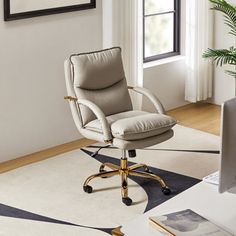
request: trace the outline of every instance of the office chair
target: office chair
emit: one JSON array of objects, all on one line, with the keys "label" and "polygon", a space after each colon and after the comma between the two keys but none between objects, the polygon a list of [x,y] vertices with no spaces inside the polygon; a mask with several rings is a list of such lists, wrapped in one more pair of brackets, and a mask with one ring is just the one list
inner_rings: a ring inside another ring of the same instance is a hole
[{"label": "office chair", "polygon": [[[104,143],[113,145],[122,151],[120,166],[109,163],[104,163],[101,165],[98,173],[90,176],[85,181],[83,187],[84,191],[90,194],[93,190],[89,183],[92,179],[100,177],[101,178],[111,177],[117,175],[121,175],[121,190],[123,203],[128,206],[132,204],[132,200],[128,196],[128,187],[127,176],[137,176],[155,180],[160,183],[162,192],[166,195],[170,195],[171,191],[160,177],[151,172],[146,164],[136,164],[128,167],[127,150],[130,158],[136,156],[135,149],[145,148],[165,141],[169,139],[173,136],[173,131],[171,128],[176,124],[176,120],[166,115],[163,107],[159,100],[151,93],[146,89],[138,87],[131,87],[127,85],[122,62],[121,50],[118,46],[110,49],[87,53],[73,54],[65,62],[65,77],[68,96],[65,97],[69,102],[74,121],[79,131],[84,137]],[[157,111],[156,113],[151,113],[133,109],[128,89],[146,96],[154,105]]]}]

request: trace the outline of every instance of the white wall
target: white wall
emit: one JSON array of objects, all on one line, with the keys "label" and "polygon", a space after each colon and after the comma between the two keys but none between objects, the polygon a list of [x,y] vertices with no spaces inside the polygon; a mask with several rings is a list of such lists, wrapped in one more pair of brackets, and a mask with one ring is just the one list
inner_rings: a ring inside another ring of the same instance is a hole
[{"label": "white wall", "polygon": [[62,99],[66,93],[64,79],[63,60],[71,53],[88,51],[101,49],[102,45],[102,8],[101,0],[97,0],[97,8],[89,10],[26,19],[17,21],[7,22],[3,22],[3,4],[0,5],[0,107],[0,162],[8,160],[80,138],[72,119],[68,104]]},{"label": "white wall", "polygon": [[[227,66],[222,67],[224,68],[219,67],[215,68],[214,73],[215,74],[214,79],[214,84],[213,91],[214,95],[212,101],[212,102],[216,104],[220,104],[224,102],[226,100],[234,97],[235,95],[235,83],[234,78],[224,73],[224,69],[234,70],[235,68]],[[215,36],[214,48],[228,48],[231,46],[235,46],[235,41],[234,36],[230,36],[228,33],[229,29],[224,23],[224,20],[222,14],[218,12],[215,12],[215,32],[214,36]],[[236,0],[229,0],[231,1],[227,1],[235,5],[236,5]]]},{"label": "white wall", "polygon": [[[183,57],[182,59],[146,68],[144,68],[143,86],[149,89],[156,94],[156,96],[160,99],[164,106],[166,110],[169,110],[187,104],[185,100],[185,87],[186,67],[185,60]],[[185,0],[181,0],[181,55],[185,55],[185,17],[186,7]],[[143,107],[145,110],[152,111],[154,110],[153,106],[149,103],[147,99],[144,99],[143,103]]]},{"label": "white wall", "polygon": [[[147,68],[144,69],[144,87],[149,89],[156,94],[156,96],[160,99],[164,106],[166,110],[169,110],[186,104],[185,99],[184,101],[185,79],[186,74],[185,67],[185,59],[167,63],[153,67]],[[144,99],[143,104],[143,108],[148,111],[154,111],[153,107],[147,99]]]}]

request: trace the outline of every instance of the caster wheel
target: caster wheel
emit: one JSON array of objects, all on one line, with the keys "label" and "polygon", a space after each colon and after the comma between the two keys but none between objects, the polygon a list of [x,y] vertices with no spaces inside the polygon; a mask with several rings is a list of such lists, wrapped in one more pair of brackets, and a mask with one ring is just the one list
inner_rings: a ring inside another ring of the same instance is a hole
[{"label": "caster wheel", "polygon": [[171,194],[171,190],[166,186],[167,187],[162,187],[162,189],[161,189],[164,195],[170,195]]},{"label": "caster wheel", "polygon": [[88,193],[92,193],[93,190],[91,186],[87,185],[85,186],[83,186],[83,188],[84,192]]},{"label": "caster wheel", "polygon": [[[107,172],[103,169],[100,169],[99,171],[100,173],[104,173]],[[100,177],[103,178],[109,178],[107,177]]]},{"label": "caster wheel", "polygon": [[122,202],[127,206],[130,206],[132,203],[132,199],[131,199],[128,197],[124,198],[122,198]]}]

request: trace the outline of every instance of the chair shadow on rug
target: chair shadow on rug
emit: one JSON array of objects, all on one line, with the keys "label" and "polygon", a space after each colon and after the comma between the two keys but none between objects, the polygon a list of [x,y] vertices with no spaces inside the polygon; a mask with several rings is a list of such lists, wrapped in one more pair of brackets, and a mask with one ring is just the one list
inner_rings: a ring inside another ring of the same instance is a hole
[{"label": "chair shadow on rug", "polygon": [[[135,149],[145,148],[165,141],[169,139],[173,136],[173,132],[172,127],[176,124],[176,120],[169,116],[165,115],[165,111],[161,103],[151,92],[144,88],[127,86],[121,55],[121,49],[118,47],[117,47],[89,53],[73,54],[65,62],[65,72],[66,84],[68,96],[65,97],[69,102],[74,121],[79,131],[84,137],[108,144],[110,144],[120,149],[122,153],[120,163],[103,162],[101,165],[98,173],[90,176],[85,180],[83,187],[84,191],[91,194],[93,190],[89,183],[95,178],[105,178],[117,175],[121,175],[121,191],[123,203],[128,206],[132,204],[132,200],[128,196],[128,177],[140,177],[154,180],[161,185],[161,190],[165,195],[169,195],[171,191],[162,178],[152,172],[146,164],[138,164],[128,165],[127,152],[129,157],[135,157],[136,153]],[[138,110],[133,110],[133,106],[130,97],[129,90],[144,95],[152,102],[156,109],[156,113],[145,112]]]}]

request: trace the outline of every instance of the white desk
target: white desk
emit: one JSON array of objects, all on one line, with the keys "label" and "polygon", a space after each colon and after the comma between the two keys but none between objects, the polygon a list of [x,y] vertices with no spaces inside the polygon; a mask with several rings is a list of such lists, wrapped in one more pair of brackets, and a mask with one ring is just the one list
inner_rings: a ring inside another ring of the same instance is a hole
[{"label": "white desk", "polygon": [[167,201],[153,209],[140,216],[134,220],[125,224],[121,229],[125,236],[156,236],[161,235],[158,231],[150,226],[148,218],[151,216],[160,215],[186,209],[191,209],[224,229],[236,235],[236,194],[229,193],[219,194],[218,191],[218,187],[214,185],[208,184],[204,182],[200,182],[200,183],[187,190],[173,198]]}]

